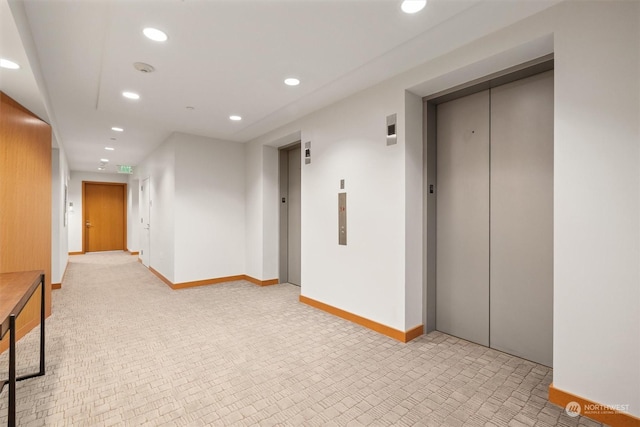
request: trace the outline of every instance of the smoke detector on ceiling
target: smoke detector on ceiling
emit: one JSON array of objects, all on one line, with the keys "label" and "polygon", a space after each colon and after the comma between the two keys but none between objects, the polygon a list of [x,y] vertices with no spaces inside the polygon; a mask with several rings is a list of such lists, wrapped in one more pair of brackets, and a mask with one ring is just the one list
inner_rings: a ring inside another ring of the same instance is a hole
[{"label": "smoke detector on ceiling", "polygon": [[141,72],[146,73],[150,73],[155,71],[155,68],[151,65],[146,63],[140,62],[136,62],[133,64],[135,69]]}]

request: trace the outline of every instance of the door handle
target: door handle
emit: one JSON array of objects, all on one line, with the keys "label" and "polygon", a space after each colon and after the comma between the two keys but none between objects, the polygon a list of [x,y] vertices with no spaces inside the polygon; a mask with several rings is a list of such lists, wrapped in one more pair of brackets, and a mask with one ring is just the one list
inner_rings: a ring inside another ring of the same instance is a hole
[{"label": "door handle", "polygon": [[85,224],[87,228],[90,228],[91,226],[90,222],[88,221],[87,220],[86,224]]}]

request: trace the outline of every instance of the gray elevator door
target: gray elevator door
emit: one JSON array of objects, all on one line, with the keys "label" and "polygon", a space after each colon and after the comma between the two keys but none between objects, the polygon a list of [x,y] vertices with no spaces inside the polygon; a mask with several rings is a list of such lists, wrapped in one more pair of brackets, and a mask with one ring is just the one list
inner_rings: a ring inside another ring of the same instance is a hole
[{"label": "gray elevator door", "polygon": [[301,284],[301,148],[299,147],[288,151],[288,246],[288,263],[288,282],[300,286]]},{"label": "gray elevator door", "polygon": [[491,214],[490,347],[498,349],[548,366],[552,365],[553,311],[553,71],[551,71],[491,89]]},{"label": "gray elevator door", "polygon": [[438,105],[437,110],[437,208],[436,243],[437,247],[436,264],[436,329],[487,346],[489,345],[489,113],[489,90],[478,93]]},{"label": "gray elevator door", "polygon": [[551,71],[437,105],[436,329],[481,344],[552,367],[553,311],[553,72]]}]

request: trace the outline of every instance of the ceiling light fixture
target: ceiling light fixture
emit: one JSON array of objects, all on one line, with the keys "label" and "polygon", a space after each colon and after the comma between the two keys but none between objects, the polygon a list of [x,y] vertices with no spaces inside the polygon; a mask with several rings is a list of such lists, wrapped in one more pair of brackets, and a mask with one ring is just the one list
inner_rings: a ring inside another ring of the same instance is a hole
[{"label": "ceiling light fixture", "polygon": [[18,69],[21,67],[16,63],[7,59],[1,58],[0,59],[0,66],[1,68],[10,69]]},{"label": "ceiling light fixture", "polygon": [[101,171],[102,171],[106,169],[103,167],[98,167],[98,170]]},{"label": "ceiling light fixture", "polygon": [[416,13],[420,11],[426,6],[427,0],[404,0],[402,3],[401,7],[402,11],[408,14],[412,14]]},{"label": "ceiling light fixture", "polygon": [[127,98],[130,99],[136,100],[140,98],[140,95],[136,93],[132,92],[131,92],[126,91],[122,92],[122,95]]},{"label": "ceiling light fixture", "polygon": [[165,42],[168,38],[167,34],[160,30],[155,28],[149,27],[143,29],[143,34],[148,38],[154,41],[161,42]]},{"label": "ceiling light fixture", "polygon": [[112,147],[108,147],[108,146],[104,148],[105,150],[109,151],[113,151],[116,149]]},{"label": "ceiling light fixture", "polygon": [[289,86],[296,86],[300,84],[300,80],[296,78],[286,78],[284,81],[285,84]]},{"label": "ceiling light fixture", "polygon": [[233,121],[238,121],[242,120],[242,117],[237,115],[233,115],[229,116],[229,119]]},{"label": "ceiling light fixture", "polygon": [[111,129],[114,131],[119,132],[123,132],[124,129],[119,127],[112,127]]},{"label": "ceiling light fixture", "polygon": [[104,163],[110,162],[109,161],[109,159],[108,159],[103,158],[99,160]]}]

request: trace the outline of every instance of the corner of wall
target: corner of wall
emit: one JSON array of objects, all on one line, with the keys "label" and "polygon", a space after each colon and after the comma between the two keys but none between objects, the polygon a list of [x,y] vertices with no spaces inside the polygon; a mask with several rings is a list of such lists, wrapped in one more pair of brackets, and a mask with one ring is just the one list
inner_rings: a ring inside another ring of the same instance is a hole
[{"label": "corner of wall", "polygon": [[405,331],[423,323],[423,307],[425,300],[423,293],[424,282],[423,275],[423,265],[426,261],[424,250],[424,227],[423,204],[423,138],[422,134],[423,124],[423,103],[421,97],[411,92],[405,90],[404,120],[405,138],[405,276]]},{"label": "corner of wall", "polygon": [[278,248],[279,236],[279,215],[278,192],[279,189],[278,148],[269,146],[263,146],[262,170],[263,180],[262,184],[263,194],[263,214],[262,223],[263,229],[262,248],[262,268],[260,280],[267,280],[278,278],[279,274],[279,252]]},{"label": "corner of wall", "polygon": [[250,142],[245,145],[245,238],[245,274],[262,280],[263,263],[262,258],[263,243],[262,234],[263,185],[262,180],[263,154],[262,145],[256,142]]}]

